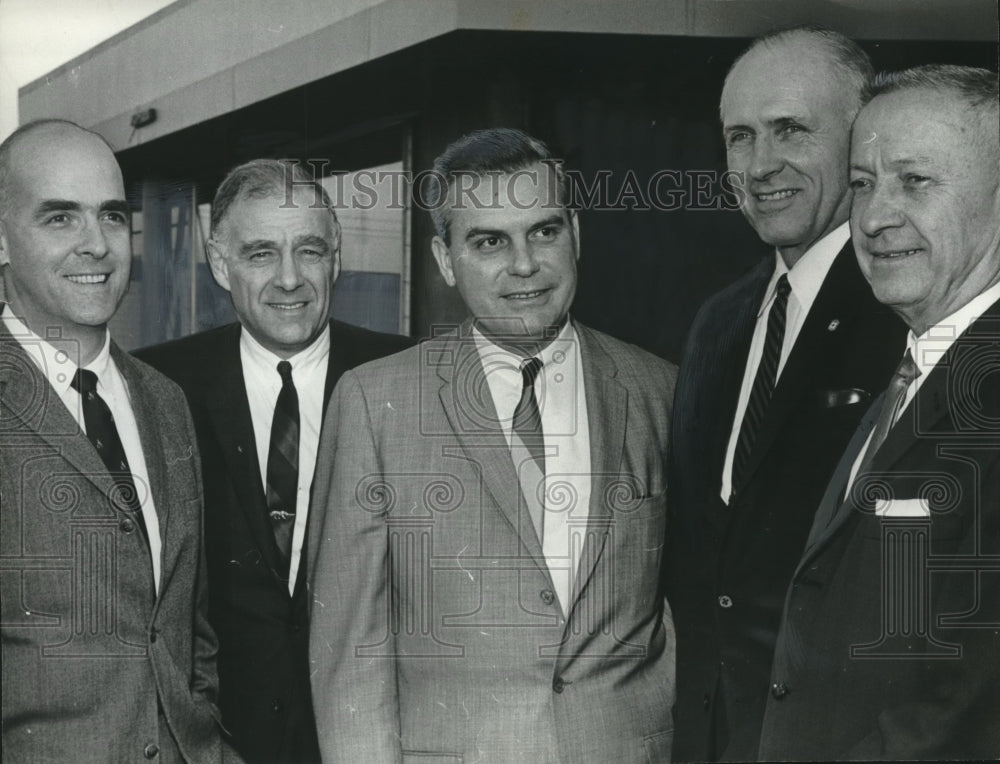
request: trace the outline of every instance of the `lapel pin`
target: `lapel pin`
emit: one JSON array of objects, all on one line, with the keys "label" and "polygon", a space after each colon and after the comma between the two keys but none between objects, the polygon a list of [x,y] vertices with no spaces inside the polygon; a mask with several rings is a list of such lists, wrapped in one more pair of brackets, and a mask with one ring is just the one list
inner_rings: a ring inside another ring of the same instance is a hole
[{"label": "lapel pin", "polygon": [[243,452],[242,446],[238,445],[237,448],[238,453],[242,454]]},{"label": "lapel pin", "polygon": [[835,331],[838,327],[840,323],[839,319],[833,319],[829,324],[827,328],[828,331],[831,332]]}]

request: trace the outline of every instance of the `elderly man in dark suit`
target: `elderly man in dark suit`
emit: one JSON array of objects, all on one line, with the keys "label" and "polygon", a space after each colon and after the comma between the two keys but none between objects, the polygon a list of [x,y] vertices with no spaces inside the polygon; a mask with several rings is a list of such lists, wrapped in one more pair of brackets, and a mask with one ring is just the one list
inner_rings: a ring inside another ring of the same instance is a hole
[{"label": "elderly man in dark suit", "polygon": [[1000,449],[1000,102],[996,72],[952,66],[926,66],[879,77],[854,126],[851,156],[852,236],[859,263],[877,298],[901,316],[910,330],[891,384],[863,420],[829,484],[787,597],[772,673],[772,685],[783,690],[768,700],[759,754],[765,759],[994,760],[1000,757]]},{"label": "elderly man in dark suit", "polygon": [[861,104],[871,65],[855,43],[832,31],[800,27],[757,39],[734,63],[724,83],[720,108],[729,169],[742,175],[743,212],[762,240],[776,249],[742,278],[707,301],[692,324],[681,366],[671,440],[668,596],[677,628],[678,652],[675,758],[682,760],[755,759],[763,709],[772,689],[769,679],[784,595],[801,554],[825,484],[872,397],[887,385],[906,329],[888,309],[876,302],[859,269],[849,239],[848,149],[851,122]]},{"label": "elderly man in dark suit", "polygon": [[239,322],[136,353],[182,386],[191,406],[203,462],[211,621],[219,636],[220,705],[224,724],[237,748],[249,760],[268,764],[319,761],[307,666],[307,612],[303,581],[307,563],[302,554],[311,484],[324,409],[334,385],[345,370],[412,345],[406,338],[372,332],[330,319],[331,290],[339,272],[340,229],[327,192],[297,165],[261,158],[233,169],[222,182],[213,201],[209,262],[217,282],[230,293]]},{"label": "elderly man in dark suit", "polygon": [[193,445],[194,429],[181,391],[160,374],[119,350],[106,329],[128,286],[131,265],[130,220],[121,173],[111,150],[99,136],[63,120],[44,120],[20,128],[0,146],[0,252],[6,301],[0,317],[0,629],[2,640],[2,748],[4,761],[120,761],[219,762],[223,747],[216,706],[216,641],[208,622],[202,535],[201,466]]},{"label": "elderly man in dark suit", "polygon": [[555,762],[664,761],[670,753],[673,665],[670,617],[664,613],[659,578],[665,520],[664,461],[674,366],[570,319],[579,250],[576,216],[565,207],[564,175],[543,144],[516,130],[495,128],[470,134],[450,145],[436,163],[434,254],[444,281],[458,289],[473,318],[407,351],[346,373],[335,391],[325,427],[310,530],[312,680],[324,762],[452,761]]}]

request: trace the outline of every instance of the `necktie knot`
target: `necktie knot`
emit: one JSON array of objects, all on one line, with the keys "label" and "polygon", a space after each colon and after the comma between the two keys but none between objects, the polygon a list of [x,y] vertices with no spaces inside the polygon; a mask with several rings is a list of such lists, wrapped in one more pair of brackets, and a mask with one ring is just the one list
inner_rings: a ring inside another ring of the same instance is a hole
[{"label": "necktie knot", "polygon": [[282,380],[283,385],[289,385],[293,384],[292,375],[292,365],[286,360],[282,360],[277,365],[277,370]]},{"label": "necktie knot", "polygon": [[521,369],[523,384],[523,388],[533,387],[535,381],[543,366],[543,362],[536,357],[532,357],[523,361],[521,365]]},{"label": "necktie knot", "polygon": [[784,273],[779,278],[776,285],[776,293],[778,297],[787,300],[788,297],[792,290],[788,278],[788,274]]},{"label": "necktie knot", "polygon": [[82,395],[89,393],[96,393],[98,381],[98,377],[96,373],[90,370],[78,368],[70,385]]},{"label": "necktie knot", "polygon": [[921,373],[914,360],[910,349],[907,350],[895,372],[893,380],[894,384],[901,386],[905,389],[915,380],[919,377]]}]

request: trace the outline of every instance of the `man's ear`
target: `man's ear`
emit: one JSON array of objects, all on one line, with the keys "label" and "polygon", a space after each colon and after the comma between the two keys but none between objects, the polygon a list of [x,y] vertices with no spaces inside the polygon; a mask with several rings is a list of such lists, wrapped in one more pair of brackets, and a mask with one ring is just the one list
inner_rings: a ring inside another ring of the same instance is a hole
[{"label": "man's ear", "polygon": [[333,222],[333,263],[331,284],[335,283],[339,277],[342,263],[341,258],[341,227],[338,220]]},{"label": "man's ear", "polygon": [[222,247],[214,238],[207,241],[207,258],[215,281],[226,291],[230,291],[230,285],[228,273],[228,262]]},{"label": "man's ear", "polygon": [[9,246],[7,238],[6,227],[2,219],[0,219],[0,266],[4,266],[9,265],[10,261],[9,254]]},{"label": "man's ear", "polygon": [[579,260],[580,254],[579,216],[576,210],[568,210],[572,226],[576,259]]},{"label": "man's ear", "polygon": [[449,247],[439,236],[435,236],[432,240],[431,244],[433,253],[441,274],[448,286],[454,287],[456,284]]}]

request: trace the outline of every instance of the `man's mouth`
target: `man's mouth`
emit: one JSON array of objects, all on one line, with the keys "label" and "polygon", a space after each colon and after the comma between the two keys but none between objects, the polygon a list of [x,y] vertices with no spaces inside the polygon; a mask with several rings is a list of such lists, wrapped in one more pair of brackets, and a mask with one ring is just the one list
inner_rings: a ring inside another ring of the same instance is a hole
[{"label": "man's mouth", "polygon": [[274,308],[278,310],[289,311],[297,310],[306,306],[308,302],[302,301],[291,303],[269,303],[270,307]]},{"label": "man's mouth", "polygon": [[790,198],[798,193],[798,189],[786,189],[777,191],[762,193],[754,193],[753,196],[760,202],[764,202],[779,201]]},{"label": "man's mouth", "polygon": [[550,291],[550,288],[537,289],[539,290],[513,292],[502,295],[504,299],[513,300],[529,300],[537,298],[544,295]]},{"label": "man's mouth", "polygon": [[110,275],[106,273],[104,274],[74,274],[64,276],[73,283],[88,285],[101,284],[106,283]]},{"label": "man's mouth", "polygon": [[919,252],[919,247],[914,249],[898,250],[872,251],[868,252],[873,258],[880,259],[895,259],[913,255]]}]

